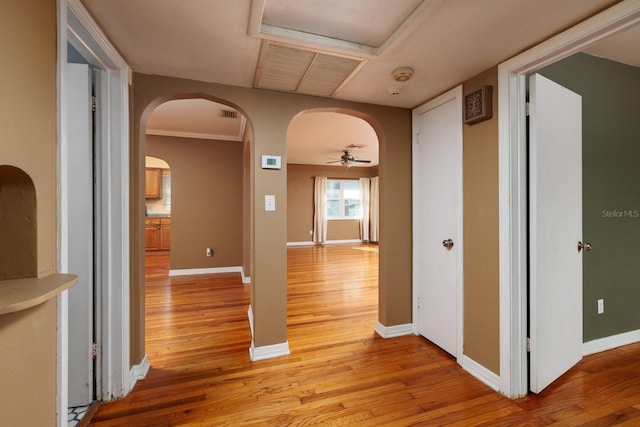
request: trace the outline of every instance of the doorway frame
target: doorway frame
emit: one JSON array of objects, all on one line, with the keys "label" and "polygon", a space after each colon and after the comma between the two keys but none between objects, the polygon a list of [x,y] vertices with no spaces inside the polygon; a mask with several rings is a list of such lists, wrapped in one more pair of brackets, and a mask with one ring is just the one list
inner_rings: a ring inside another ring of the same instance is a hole
[{"label": "doorway frame", "polygon": [[[130,70],[128,65],[109,41],[79,0],[57,0],[57,137],[58,141],[57,160],[58,271],[65,272],[68,268],[68,203],[65,191],[70,174],[68,169],[67,146],[66,77],[67,43],[73,44],[92,66],[100,71],[96,86],[98,96],[96,118],[96,169],[99,174],[97,185],[99,197],[97,204],[101,212],[96,219],[96,240],[99,245],[96,251],[96,321],[97,365],[95,373],[97,399],[110,400],[126,395],[132,386],[130,376],[129,341],[129,246],[129,98]],[[66,290],[58,297],[57,318],[57,384],[56,391],[57,425],[67,425],[68,399],[68,295]]]},{"label": "doorway frame", "polygon": [[[417,160],[416,150],[419,142],[418,121],[418,116],[449,102],[454,102],[456,109],[459,113],[459,120],[455,123],[456,131],[456,173],[458,180],[456,187],[456,232],[457,236],[456,269],[456,304],[457,308],[456,319],[456,359],[459,364],[466,365],[462,362],[468,360],[463,357],[463,331],[464,264],[463,211],[463,125],[462,121],[463,101],[463,86],[459,85],[412,110],[412,183],[413,181],[412,194],[413,205],[412,212],[412,230],[418,229],[420,216],[417,210],[417,201],[420,196],[418,182],[418,171],[420,167]],[[412,326],[414,334],[418,335],[418,319],[420,287],[418,283],[419,279],[417,271],[414,267],[412,274]],[[420,243],[414,239],[412,246],[412,259],[413,265],[418,265],[419,261],[418,256]]]},{"label": "doorway frame", "polygon": [[498,135],[499,155],[499,277],[500,319],[500,392],[511,398],[523,397],[528,393],[527,337],[527,259],[528,255],[527,218],[526,119],[526,76],[544,67],[567,57],[606,37],[640,23],[640,2],[633,0],[625,0],[507,61],[498,66],[498,106],[499,126]]}]

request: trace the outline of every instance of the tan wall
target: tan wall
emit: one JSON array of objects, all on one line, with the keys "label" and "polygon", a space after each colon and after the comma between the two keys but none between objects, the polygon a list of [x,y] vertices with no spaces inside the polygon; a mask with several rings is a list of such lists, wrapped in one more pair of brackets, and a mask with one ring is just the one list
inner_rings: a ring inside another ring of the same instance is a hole
[{"label": "tan wall", "polygon": [[464,83],[464,94],[469,93],[485,85],[493,85],[493,118],[473,125],[465,125],[463,137],[464,179],[464,337],[464,354],[493,372],[499,375],[499,316],[498,203],[498,137],[497,95],[498,74],[496,66]]},{"label": "tan wall", "polygon": [[[148,113],[159,104],[172,98],[199,96],[228,103],[244,113],[253,127],[251,162],[258,166],[262,154],[279,155],[286,161],[286,139],[289,122],[301,111],[316,108],[330,109],[350,113],[367,120],[378,134],[380,142],[380,187],[381,201],[380,218],[380,322],[387,326],[411,323],[411,114],[410,110],[243,88],[159,76],[134,74],[133,138],[131,155],[132,165],[132,262],[139,262],[143,232],[144,205],[139,195],[143,189],[141,175],[144,165],[145,140],[139,124],[144,125]],[[255,321],[254,340],[256,347],[286,342],[286,277],[287,193],[286,170],[264,170],[254,166],[251,171],[252,202],[255,206],[252,235],[254,240],[252,302]],[[142,270],[138,268],[132,273],[131,300],[136,306],[132,308],[132,349],[144,342],[144,325],[141,313],[143,309],[144,281]],[[278,210],[274,212],[263,212],[264,194],[275,194]],[[139,363],[144,353],[132,351],[132,364]]]},{"label": "tan wall", "polygon": [[[32,178],[36,191],[37,215],[37,275],[42,276],[56,272],[56,8],[56,2],[48,0],[32,0],[25,2],[3,2],[0,24],[2,35],[0,39],[0,128],[0,164],[17,166]],[[56,301],[51,300],[41,305],[18,313],[0,316],[0,424],[27,426],[55,426],[56,411]]]},{"label": "tan wall", "polygon": [[[377,176],[372,174],[375,168],[357,167],[347,168],[336,166],[302,165],[291,164],[287,166],[287,242],[308,242],[313,240],[309,232],[313,229],[314,201],[314,176],[325,176],[331,178],[355,178]],[[341,220],[339,221],[328,221],[327,230],[327,240],[351,240],[360,238],[359,220]]]},{"label": "tan wall", "polygon": [[[170,270],[242,266],[243,206],[243,143],[235,142],[148,135],[146,139],[146,154],[166,160],[171,168],[171,247]],[[212,247],[215,256],[206,257],[206,247]]]},{"label": "tan wall", "polygon": [[0,277],[0,281],[37,276],[37,208],[35,188],[31,179],[25,172],[14,166],[0,165],[0,226]]},{"label": "tan wall", "polygon": [[348,240],[360,239],[360,220],[335,220],[333,221],[328,221],[327,232],[327,241]]}]

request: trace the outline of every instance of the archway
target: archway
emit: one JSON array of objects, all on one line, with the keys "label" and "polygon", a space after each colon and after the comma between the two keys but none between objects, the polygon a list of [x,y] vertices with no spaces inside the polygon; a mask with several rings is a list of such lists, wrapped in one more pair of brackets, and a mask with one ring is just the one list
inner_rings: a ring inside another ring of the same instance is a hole
[{"label": "archway", "polygon": [[[141,257],[139,267],[145,266],[145,261],[152,259],[154,265],[146,270],[145,290],[141,290],[142,302],[135,307],[136,312],[131,329],[143,330],[149,321],[145,312],[146,286],[164,286],[168,298],[172,290],[173,276],[239,272],[247,280],[250,262],[246,259],[247,245],[242,237],[248,235],[246,216],[248,195],[245,190],[248,170],[245,153],[249,150],[251,129],[244,115],[236,108],[216,99],[198,94],[173,96],[153,102],[146,109],[140,124],[140,140],[141,152],[147,155],[137,173],[140,179],[144,176],[149,178],[150,169],[160,169],[166,187],[167,170],[161,163],[146,163],[148,156],[161,159],[170,167],[171,185],[169,206],[167,206],[166,188],[162,188],[160,197],[141,194],[138,201],[145,204],[139,218],[145,223],[146,244],[150,242],[148,228],[159,227],[160,248],[156,251],[143,250],[146,256]],[[141,342],[148,342],[154,330],[147,327],[149,337],[142,336]],[[162,243],[167,236],[170,240],[170,258],[167,246]]]},{"label": "archway", "polygon": [[145,271],[146,277],[167,275],[170,257],[171,241],[171,202],[172,198],[171,177],[171,167],[166,161],[160,158],[147,155],[145,159]]},{"label": "archway", "polygon": [[[369,337],[378,318],[378,211],[379,139],[375,129],[360,113],[346,110],[314,109],[302,112],[291,120],[287,134],[287,181],[288,319],[290,342],[294,349],[304,345],[309,328],[315,328],[316,342],[325,344],[332,339],[341,339],[338,331],[351,327],[351,333]],[[301,319],[300,308],[304,305],[312,318]],[[305,275],[303,287],[298,284],[302,269]]]},{"label": "archway", "polygon": [[[289,354],[286,327],[286,281],[287,263],[286,171],[260,167],[263,156],[286,158],[287,129],[291,120],[302,111],[323,109],[336,112],[345,112],[367,120],[375,130],[380,142],[380,184],[381,192],[380,209],[379,284],[378,321],[375,332],[386,338],[412,333],[411,315],[411,216],[409,207],[411,202],[411,116],[409,110],[353,103],[339,100],[295,95],[159,76],[135,74],[133,115],[134,138],[132,152],[132,184],[133,196],[132,219],[140,218],[132,226],[132,269],[140,263],[140,241],[143,236],[142,223],[144,205],[138,202],[142,188],[139,171],[143,167],[144,145],[144,127],[151,109],[167,100],[194,97],[216,100],[241,107],[251,125],[249,163],[249,214],[246,241],[252,241],[248,248],[254,252],[250,255],[252,284],[249,316],[253,340],[249,351],[252,361]],[[144,335],[142,315],[133,309],[131,315],[132,330],[137,333],[132,338],[131,360],[140,363],[144,357],[143,339]],[[132,306],[139,307],[143,298],[143,287],[134,282],[131,294]],[[276,196],[276,212],[264,210],[265,196]],[[142,272],[133,270],[131,276],[133,282],[144,281]]]}]

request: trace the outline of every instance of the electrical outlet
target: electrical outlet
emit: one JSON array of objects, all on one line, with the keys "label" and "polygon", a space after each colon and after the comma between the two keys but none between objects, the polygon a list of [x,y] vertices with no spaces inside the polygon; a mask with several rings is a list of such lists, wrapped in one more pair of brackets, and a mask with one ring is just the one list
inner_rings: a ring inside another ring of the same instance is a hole
[{"label": "electrical outlet", "polygon": [[208,257],[212,257],[213,255],[213,249],[211,248],[206,248],[206,256]]},{"label": "electrical outlet", "polygon": [[604,312],[604,299],[598,299],[597,302],[597,313],[599,314],[603,314]]}]

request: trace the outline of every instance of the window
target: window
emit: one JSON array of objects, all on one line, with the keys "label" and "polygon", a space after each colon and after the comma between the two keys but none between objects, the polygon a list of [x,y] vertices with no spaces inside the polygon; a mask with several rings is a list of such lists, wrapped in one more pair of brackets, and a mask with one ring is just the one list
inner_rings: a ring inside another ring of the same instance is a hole
[{"label": "window", "polygon": [[163,203],[164,211],[170,212],[171,208],[171,173],[169,169],[163,169],[162,175],[163,199]]},{"label": "window", "polygon": [[361,219],[362,213],[360,201],[360,184],[358,180],[327,180],[326,189],[326,215],[328,220],[343,219]]}]

